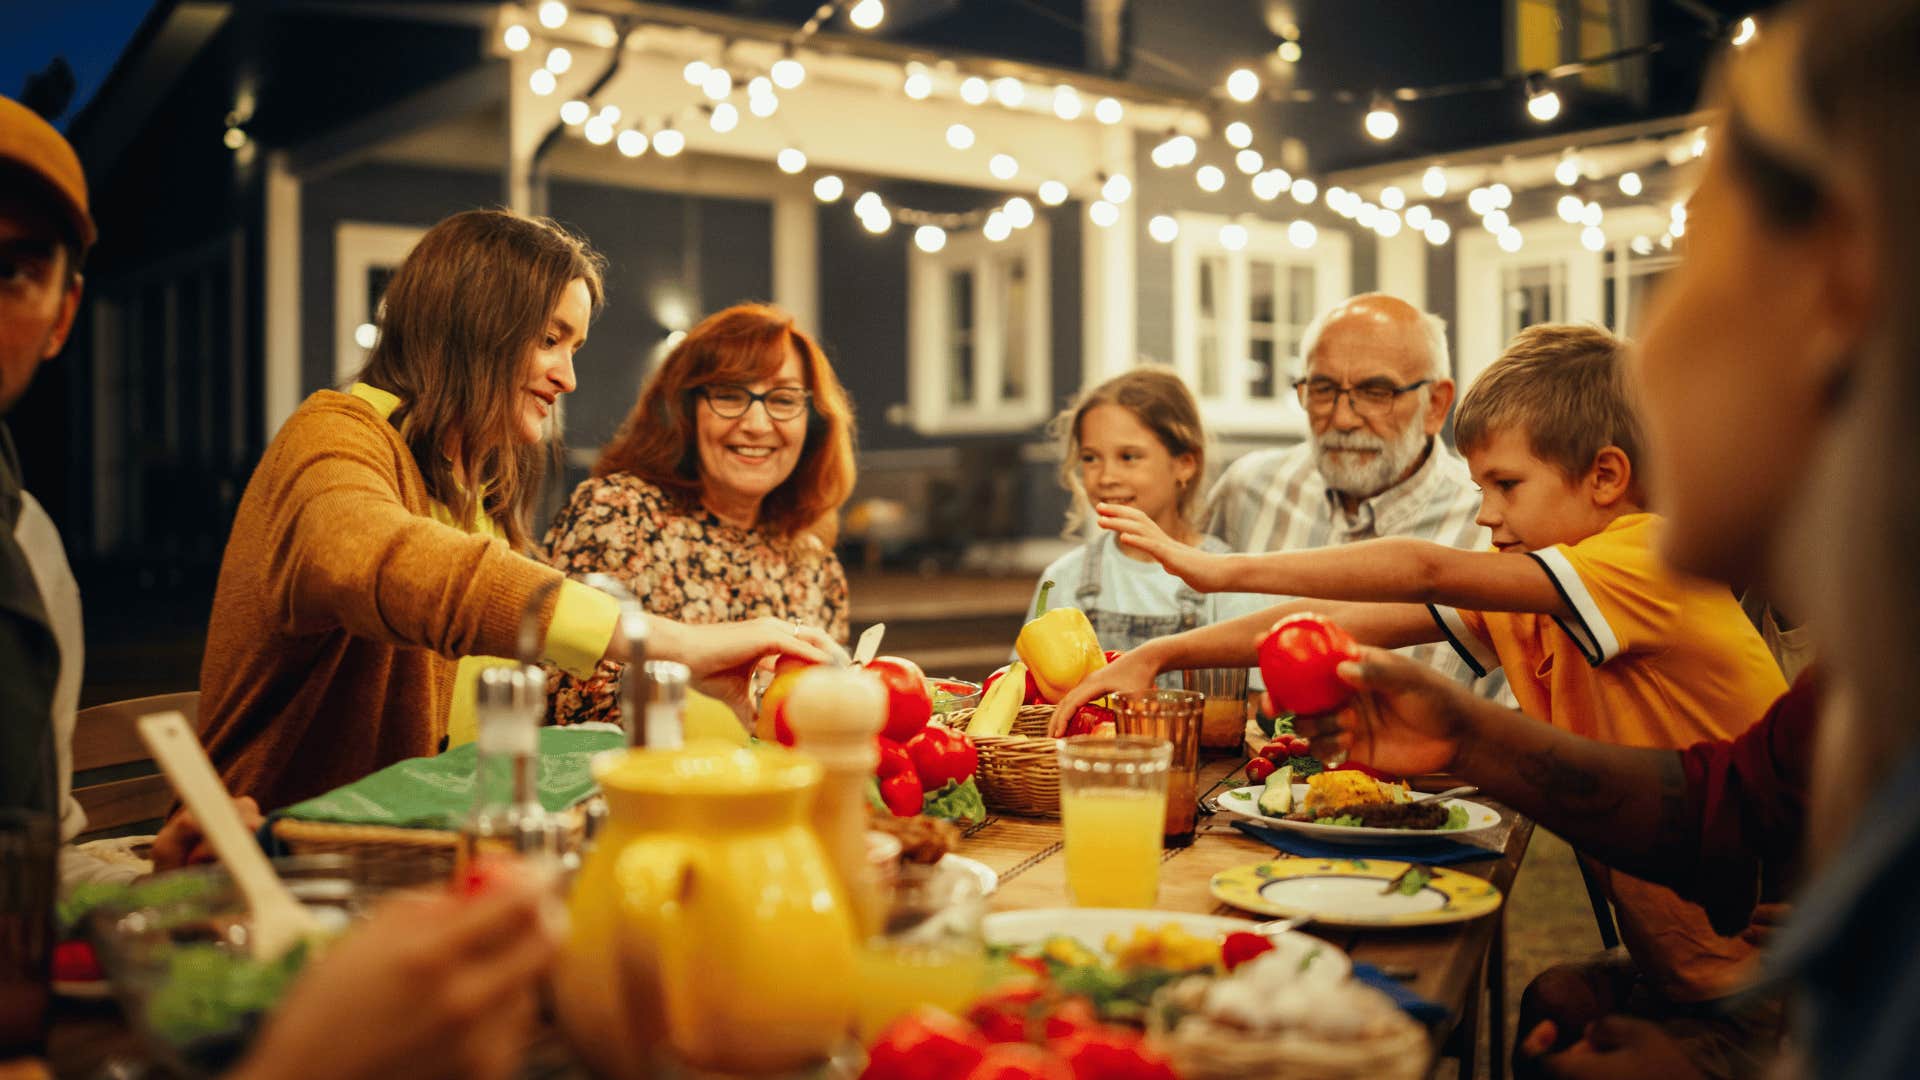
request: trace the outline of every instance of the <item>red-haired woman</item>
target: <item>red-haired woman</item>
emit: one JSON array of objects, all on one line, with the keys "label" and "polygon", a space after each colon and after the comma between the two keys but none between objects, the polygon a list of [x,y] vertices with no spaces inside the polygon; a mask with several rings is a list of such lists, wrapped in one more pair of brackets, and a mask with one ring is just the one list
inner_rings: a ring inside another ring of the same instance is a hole
[{"label": "red-haired woman", "polygon": [[[652,614],[699,625],[768,616],[812,627],[844,642],[849,631],[845,572],[831,549],[838,509],[854,487],[853,418],[846,395],[821,349],[783,310],[760,304],[741,304],[711,315],[692,330],[648,379],[631,414],[546,534],[548,563],[574,577],[600,571],[622,581]],[[559,676],[551,705],[556,723],[617,719],[614,669],[606,665],[588,679]]]}]

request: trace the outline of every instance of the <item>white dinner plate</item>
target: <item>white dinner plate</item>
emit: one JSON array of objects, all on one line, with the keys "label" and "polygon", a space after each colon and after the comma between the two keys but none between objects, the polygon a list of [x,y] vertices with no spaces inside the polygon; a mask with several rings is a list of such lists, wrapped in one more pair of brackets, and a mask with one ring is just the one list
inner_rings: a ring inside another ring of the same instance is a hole
[{"label": "white dinner plate", "polygon": [[[1220,938],[1232,932],[1254,932],[1259,923],[1242,918],[1142,909],[1058,908],[1000,912],[986,916],[981,926],[988,945],[1015,946],[1038,944],[1055,937],[1071,937],[1094,952],[1104,954],[1107,937],[1115,933],[1128,938],[1137,927],[1160,927],[1175,923],[1194,936]],[[1290,930],[1269,936],[1278,950],[1299,957],[1300,971],[1312,970],[1316,977],[1339,982],[1351,973],[1351,961],[1341,949],[1311,934]]]},{"label": "white dinner plate", "polygon": [[[1446,806],[1458,805],[1467,809],[1468,821],[1464,828],[1453,830],[1420,830],[1328,825],[1294,821],[1268,816],[1259,811],[1257,801],[1264,785],[1236,788],[1219,796],[1217,807],[1271,826],[1330,841],[1351,844],[1403,844],[1411,841],[1460,838],[1497,826],[1502,821],[1499,812],[1491,807],[1460,799],[1441,800]],[[1302,803],[1308,789],[1308,784],[1296,783],[1293,787],[1296,807]]]}]

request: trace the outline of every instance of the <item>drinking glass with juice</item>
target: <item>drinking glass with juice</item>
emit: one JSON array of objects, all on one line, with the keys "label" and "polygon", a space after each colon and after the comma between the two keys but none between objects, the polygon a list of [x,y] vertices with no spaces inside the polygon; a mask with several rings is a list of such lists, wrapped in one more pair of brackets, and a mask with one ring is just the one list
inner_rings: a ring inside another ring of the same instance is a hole
[{"label": "drinking glass with juice", "polygon": [[1172,748],[1165,739],[1126,736],[1114,737],[1084,736],[1065,740],[1060,744],[1061,809],[1068,888],[1072,902],[1078,906],[1150,908],[1156,900],[1168,790],[1168,769]]},{"label": "drinking glass with juice", "polygon": [[858,1020],[862,1042],[870,1042],[891,1020],[921,1005],[932,1005],[957,1015],[985,989],[988,968],[981,928],[983,901],[978,879],[965,869],[937,864],[931,867],[908,866],[894,887],[881,930],[867,940],[857,955],[858,989]]}]

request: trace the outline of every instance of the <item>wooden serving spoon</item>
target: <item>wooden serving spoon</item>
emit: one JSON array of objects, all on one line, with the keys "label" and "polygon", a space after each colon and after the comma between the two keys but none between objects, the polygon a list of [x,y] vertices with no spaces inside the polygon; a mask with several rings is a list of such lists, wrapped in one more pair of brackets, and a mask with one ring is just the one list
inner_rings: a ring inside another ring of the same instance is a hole
[{"label": "wooden serving spoon", "polygon": [[312,913],[292,895],[242,821],[195,732],[180,712],[169,712],[140,717],[137,728],[150,751],[249,905],[248,945],[255,959],[272,960],[323,929]]}]

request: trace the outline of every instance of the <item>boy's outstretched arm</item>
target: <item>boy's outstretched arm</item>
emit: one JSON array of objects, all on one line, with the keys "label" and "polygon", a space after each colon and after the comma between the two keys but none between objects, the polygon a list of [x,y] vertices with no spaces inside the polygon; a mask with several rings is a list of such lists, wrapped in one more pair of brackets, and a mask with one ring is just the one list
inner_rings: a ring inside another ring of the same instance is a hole
[{"label": "boy's outstretched arm", "polygon": [[1058,736],[1080,706],[1107,694],[1148,688],[1162,672],[1189,668],[1252,667],[1257,664],[1257,644],[1276,621],[1288,615],[1309,612],[1319,614],[1338,624],[1361,644],[1395,648],[1441,641],[1444,634],[1423,606],[1407,604],[1377,604],[1311,600],[1293,600],[1254,613],[1150,641],[1128,651],[1113,662],[1089,675],[1057,704],[1051,728]]},{"label": "boy's outstretched arm", "polygon": [[1310,550],[1253,554],[1212,554],[1175,542],[1135,507],[1099,504],[1099,525],[1116,533],[1119,542],[1152,557],[1199,592],[1238,591],[1312,597],[1343,601],[1432,604],[1478,611],[1516,611],[1571,617],[1575,614],[1547,571],[1528,554],[1467,551],[1427,541],[1397,536]]}]

